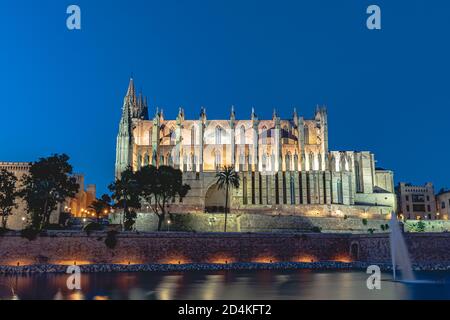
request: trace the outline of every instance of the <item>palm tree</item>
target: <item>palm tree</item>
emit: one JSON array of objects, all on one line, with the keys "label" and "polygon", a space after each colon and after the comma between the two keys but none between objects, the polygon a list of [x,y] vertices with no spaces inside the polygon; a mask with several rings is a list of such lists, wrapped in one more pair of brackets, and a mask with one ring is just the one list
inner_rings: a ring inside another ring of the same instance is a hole
[{"label": "palm tree", "polygon": [[237,172],[235,171],[233,166],[225,166],[221,171],[216,174],[217,184],[219,190],[225,188],[226,192],[225,203],[225,219],[224,232],[226,232],[227,226],[228,201],[229,195],[229,190],[230,186],[233,188],[239,188],[240,182],[240,178]]}]

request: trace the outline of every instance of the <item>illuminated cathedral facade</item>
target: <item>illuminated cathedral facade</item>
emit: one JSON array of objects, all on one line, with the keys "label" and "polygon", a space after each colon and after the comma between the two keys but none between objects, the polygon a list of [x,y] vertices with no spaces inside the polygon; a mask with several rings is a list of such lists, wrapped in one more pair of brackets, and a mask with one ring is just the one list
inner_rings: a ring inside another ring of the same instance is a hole
[{"label": "illuminated cathedral facade", "polygon": [[374,155],[367,151],[330,151],[328,145],[328,120],[326,108],[316,107],[313,119],[305,119],[294,110],[291,119],[281,119],[274,110],[272,119],[259,119],[253,109],[248,120],[237,120],[233,106],[228,120],[208,119],[206,111],[203,107],[197,119],[187,119],[181,107],[175,120],[165,119],[162,110],[157,109],[153,117],[149,117],[148,104],[143,95],[136,95],[134,83],[131,78],[124,101],[117,139],[115,172],[116,178],[120,179],[121,172],[130,166],[135,170],[147,165],[167,165],[180,169],[183,173],[183,180],[192,187],[186,198],[171,205],[172,212],[188,213],[223,212],[225,193],[216,187],[215,174],[225,166],[233,166],[240,176],[240,187],[232,191],[230,198],[232,213],[254,213],[317,216],[384,216],[396,209],[396,198],[394,192],[393,171],[376,168]]}]

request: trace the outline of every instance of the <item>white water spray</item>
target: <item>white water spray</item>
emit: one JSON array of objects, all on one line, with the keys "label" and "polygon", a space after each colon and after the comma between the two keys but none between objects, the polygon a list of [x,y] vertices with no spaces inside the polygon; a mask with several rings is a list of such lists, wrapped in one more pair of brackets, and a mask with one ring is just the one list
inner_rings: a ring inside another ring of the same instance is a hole
[{"label": "white water spray", "polygon": [[396,270],[397,265],[401,271],[402,275],[402,281],[414,281],[414,276],[410,259],[407,247],[401,229],[400,231],[399,222],[397,216],[394,212],[391,213],[390,228],[390,245],[392,262],[393,274],[394,281],[398,280],[397,279]]}]

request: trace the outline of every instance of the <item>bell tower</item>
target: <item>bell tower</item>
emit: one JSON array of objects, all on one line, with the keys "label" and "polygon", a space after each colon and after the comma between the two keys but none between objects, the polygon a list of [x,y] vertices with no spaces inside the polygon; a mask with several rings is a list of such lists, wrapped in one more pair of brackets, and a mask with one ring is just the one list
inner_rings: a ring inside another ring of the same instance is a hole
[{"label": "bell tower", "polygon": [[122,110],[122,115],[119,126],[119,131],[117,136],[116,145],[115,179],[120,179],[122,172],[132,165],[133,147],[132,118],[132,114],[136,98],[133,79],[131,77],[129,84],[126,96],[125,96],[123,105]]}]

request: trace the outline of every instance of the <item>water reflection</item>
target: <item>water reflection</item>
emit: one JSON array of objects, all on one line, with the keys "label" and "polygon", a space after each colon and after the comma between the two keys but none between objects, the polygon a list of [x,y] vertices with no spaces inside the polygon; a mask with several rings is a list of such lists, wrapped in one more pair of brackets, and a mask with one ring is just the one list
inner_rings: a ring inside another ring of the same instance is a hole
[{"label": "water reflection", "polygon": [[130,273],[82,274],[80,291],[69,291],[66,286],[67,275],[0,276],[0,299],[91,300],[117,300],[121,299],[140,300],[172,300],[177,299],[181,300],[198,299],[202,300],[227,299],[390,299],[450,299],[450,273],[418,273],[417,278],[431,281],[417,284],[407,284],[392,281],[390,274],[383,274],[381,290],[368,290],[366,286],[367,274],[363,271],[320,271],[304,270],[278,271],[263,270],[259,271],[234,271],[171,273]]}]

